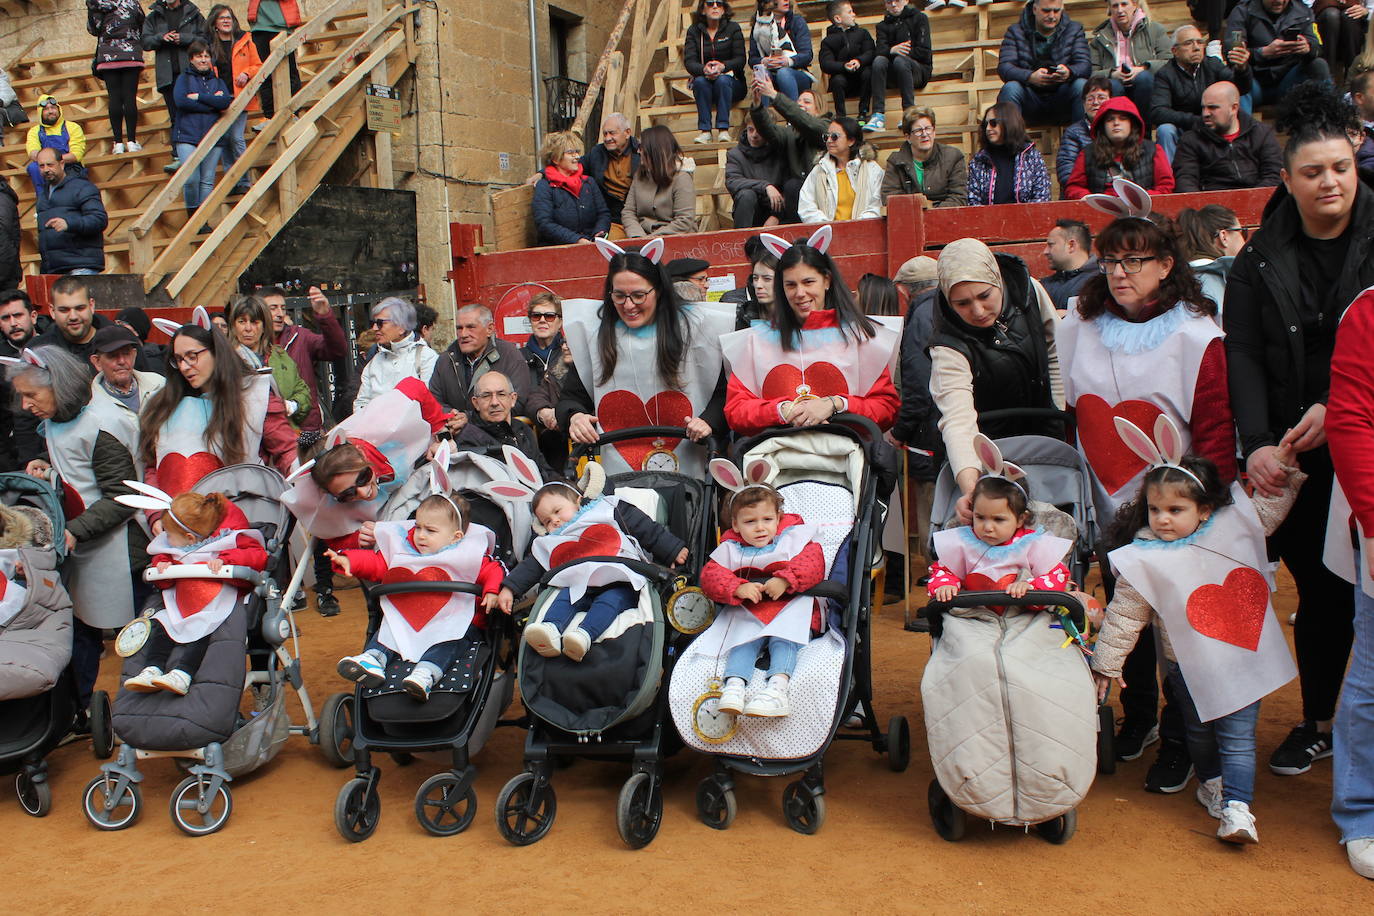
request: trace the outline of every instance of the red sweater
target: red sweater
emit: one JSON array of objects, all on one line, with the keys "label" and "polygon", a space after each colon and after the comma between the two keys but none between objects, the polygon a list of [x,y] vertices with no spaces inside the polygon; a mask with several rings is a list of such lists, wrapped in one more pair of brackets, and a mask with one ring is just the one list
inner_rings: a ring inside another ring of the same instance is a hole
[{"label": "red sweater", "polygon": [[[1338,328],[1331,364],[1331,380],[1325,423],[1325,429],[1337,478],[1351,506],[1354,516],[1367,536],[1374,536],[1374,386],[1374,362],[1369,357],[1368,347],[1374,338],[1374,287],[1358,296],[1344,314]],[[1318,532],[1311,532],[1312,537],[1320,536]]]},{"label": "red sweater", "polygon": [[[784,579],[788,584],[787,592],[800,593],[813,587],[825,578],[824,554],[819,544],[812,541],[784,567],[769,571],[770,575]],[[720,604],[742,605],[742,601],[734,595],[740,585],[749,581],[713,560],[708,560],[701,570],[700,581],[701,588],[708,598]],[[778,531],[779,535],[792,526],[803,522],[802,518],[794,514],[783,514]],[[726,531],[720,540],[745,543],[733,528]]]},{"label": "red sweater", "polygon": [[[1153,164],[1153,187],[1148,190],[1151,195],[1169,194],[1174,192],[1175,180],[1170,162],[1162,146],[1156,143]],[[1064,198],[1072,200],[1081,199],[1091,193],[1087,183],[1086,158],[1092,148],[1086,147],[1077,157],[1068,181],[1064,189]]]}]

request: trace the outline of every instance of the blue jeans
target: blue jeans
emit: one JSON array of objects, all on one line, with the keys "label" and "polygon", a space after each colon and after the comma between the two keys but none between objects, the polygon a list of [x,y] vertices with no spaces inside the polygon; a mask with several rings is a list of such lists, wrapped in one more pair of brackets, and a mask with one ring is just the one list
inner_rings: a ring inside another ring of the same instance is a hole
[{"label": "blue jeans", "polygon": [[[436,643],[428,649],[414,666],[415,670],[424,664],[429,666],[436,682],[455,661],[462,643],[461,639]],[[399,654],[385,647],[374,636],[368,643],[364,653],[374,655],[384,667],[399,658]]]},{"label": "blue jeans", "polygon": [[[793,100],[797,99],[801,91],[808,89],[812,84],[812,79],[807,71],[786,67],[770,71],[777,91]],[[762,101],[763,106],[767,106],[770,100],[766,96]]]},{"label": "blue jeans", "polygon": [[721,130],[728,130],[730,126],[730,109],[745,95],[745,85],[727,73],[722,73],[713,80],[703,76],[693,78],[690,83],[696,102],[698,114],[698,130],[702,132],[709,131],[712,125],[712,109],[715,109],[715,128]]},{"label": "blue jeans", "polygon": [[1341,833],[1341,842],[1374,837],[1374,602],[1357,584],[1355,591],[1354,641],[1348,670],[1345,677],[1333,728],[1333,791],[1332,816]]},{"label": "blue jeans", "polygon": [[[221,161],[226,174],[246,150],[247,142],[245,136],[245,131],[248,112],[244,111],[236,120],[229,129],[225,137],[228,143],[228,150],[221,150]],[[246,175],[237,182],[236,187],[245,189],[250,185]]]},{"label": "blue jeans", "polygon": [[560,591],[550,603],[541,621],[552,625],[561,632],[565,632],[573,616],[579,612],[586,612],[580,627],[593,641],[603,633],[620,613],[635,606],[638,600],[636,591],[627,585],[615,585],[597,589],[588,589],[581,599],[575,603],[570,600],[566,589]]},{"label": "blue jeans", "polygon": [[1042,92],[1026,83],[1016,82],[1005,83],[998,95],[998,102],[1010,102],[1019,106],[1027,124],[1072,124],[1085,117],[1082,100],[1082,92],[1086,79],[1073,79],[1048,92]]},{"label": "blue jeans", "polygon": [[1180,138],[1180,131],[1176,125],[1169,123],[1157,125],[1155,141],[1165,152],[1168,159],[1172,164]]},{"label": "blue jeans", "polygon": [[1329,84],[1331,83],[1330,71],[1326,61],[1319,57],[1309,61],[1295,63],[1277,81],[1257,74],[1252,78],[1252,87],[1247,96],[1242,96],[1242,106],[1248,97],[1250,104],[1245,110],[1250,111],[1266,102],[1276,102],[1300,83],[1309,80],[1315,80]]},{"label": "blue jeans", "polygon": [[791,675],[795,668],[799,647],[796,643],[773,637],[764,637],[741,645],[731,650],[727,657],[724,674],[726,679],[738,677],[748,682],[752,676],[758,656],[765,643],[769,650],[770,660],[767,676],[771,677],[777,674]]},{"label": "blue jeans", "polygon": [[[221,157],[222,150],[218,146],[209,153],[196,170],[195,174],[189,176],[184,187],[184,196],[188,211],[194,211],[211,193],[215,184],[217,167]],[[187,162],[196,150],[198,144],[184,143],[176,143],[175,147],[177,158],[183,163]]]},{"label": "blue jeans", "polygon": [[1138,72],[1128,88],[1121,80],[1111,79],[1113,97],[1125,95],[1135,104],[1143,119],[1148,123],[1154,77],[1153,71],[1147,69]]},{"label": "blue jeans", "polygon": [[1185,720],[1189,752],[1199,780],[1208,780],[1220,775],[1223,781],[1223,804],[1236,799],[1248,805],[1253,801],[1256,752],[1255,736],[1260,706],[1259,701],[1227,715],[1205,723],[1201,722],[1177,662],[1167,662],[1167,669],[1176,686],[1177,698]]}]

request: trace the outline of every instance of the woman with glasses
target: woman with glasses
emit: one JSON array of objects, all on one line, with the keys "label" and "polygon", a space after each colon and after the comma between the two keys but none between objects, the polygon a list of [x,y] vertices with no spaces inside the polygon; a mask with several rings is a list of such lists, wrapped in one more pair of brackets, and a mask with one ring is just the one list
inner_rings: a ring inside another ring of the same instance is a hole
[{"label": "woman with glasses", "polygon": [[590,243],[593,238],[607,236],[611,223],[611,214],[596,182],[585,171],[581,162],[581,138],[571,131],[549,132],[541,145],[540,154],[544,169],[535,187],[532,208],[538,244],[551,245]]},{"label": "woman with glasses", "polygon": [[745,40],[740,25],[732,20],[732,8],[726,0],[699,0],[692,24],[687,30],[683,51],[683,61],[697,105],[699,134],[693,139],[695,143],[711,142],[712,116],[714,111],[715,138],[716,142],[729,142],[730,109],[743,98],[747,87],[744,77],[746,58]]},{"label": "woman with glasses", "polygon": [[548,289],[531,297],[527,310],[532,333],[521,349],[529,368],[533,389],[526,401],[526,407],[536,426],[540,451],[551,468],[561,468],[567,460],[568,440],[565,431],[559,428],[556,411],[564,378],[572,367],[572,357],[563,333],[562,303],[559,297]]},{"label": "woman with glasses", "polygon": [[907,140],[889,156],[885,168],[880,197],[885,205],[891,194],[923,194],[930,206],[938,208],[966,206],[968,202],[968,166],[960,149],[936,142],[936,124],[934,111],[927,107],[913,107],[906,110],[901,123],[901,131]]},{"label": "woman with glasses", "polygon": [[1198,209],[1184,209],[1179,212],[1177,218],[1185,252],[1189,258],[1189,265],[1198,277],[1204,296],[1216,304],[1220,322],[1226,280],[1235,257],[1245,245],[1245,234],[1234,212],[1218,204],[1210,204]]},{"label": "woman with glasses", "polygon": [[980,148],[968,166],[968,205],[983,205],[1013,203],[1048,202],[1051,196],[1050,178],[1039,150],[1029,139],[1019,106],[1009,102],[998,102],[986,110],[980,127]]},{"label": "woman with glasses", "polygon": [[404,378],[416,378],[427,384],[433,374],[438,355],[415,332],[417,321],[415,307],[409,302],[398,297],[388,297],[375,305],[372,310],[371,329],[376,333],[377,351],[363,368],[354,405],[354,412],[363,411],[373,399],[394,388]]},{"label": "woman with glasses", "polygon": [[883,170],[876,162],[876,151],[862,140],[862,132],[855,119],[846,117],[832,120],[825,136],[826,154],[819,159],[806,178],[801,190],[798,211],[801,222],[810,223],[876,218],[881,215]]}]

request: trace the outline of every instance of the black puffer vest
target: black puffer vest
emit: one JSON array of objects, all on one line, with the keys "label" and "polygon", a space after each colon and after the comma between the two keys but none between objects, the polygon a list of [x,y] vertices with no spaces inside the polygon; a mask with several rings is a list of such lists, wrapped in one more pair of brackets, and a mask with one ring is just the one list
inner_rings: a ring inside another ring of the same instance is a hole
[{"label": "black puffer vest", "polygon": [[1115,161],[1107,168],[1100,167],[1096,162],[1091,144],[1083,149],[1087,185],[1091,193],[1105,193],[1110,191],[1110,181],[1117,177],[1123,177],[1148,190],[1154,188],[1154,171],[1155,145],[1153,141],[1147,139],[1142,141],[1142,154],[1133,168],[1127,168]]}]

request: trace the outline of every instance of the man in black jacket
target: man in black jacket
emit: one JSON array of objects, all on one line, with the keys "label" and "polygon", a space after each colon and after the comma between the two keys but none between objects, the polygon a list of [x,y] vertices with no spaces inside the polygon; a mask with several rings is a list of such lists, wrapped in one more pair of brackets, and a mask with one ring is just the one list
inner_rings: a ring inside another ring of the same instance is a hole
[{"label": "man in black jacket", "polygon": [[103,271],[105,263],[103,233],[108,224],[108,217],[99,190],[82,174],[68,173],[57,150],[45,148],[38,152],[37,165],[48,186],[37,195],[36,208],[42,272],[50,274],[94,274]]},{"label": "man in black jacket", "polygon": [[895,80],[900,87],[903,112],[914,104],[916,91],[924,88],[931,77],[933,66],[931,35],[928,17],[905,0],[885,0],[885,16],[876,26],[877,38],[871,80],[873,97],[872,108],[873,115],[866,124],[866,131],[885,131],[885,99],[889,82]]},{"label": "man in black jacket", "polygon": [[533,388],[526,359],[515,344],[496,337],[494,319],[489,309],[479,304],[470,304],[460,308],[456,314],[457,338],[438,358],[428,387],[446,411],[467,411],[477,381],[489,372],[498,372],[511,382],[517,395],[516,413],[523,416],[527,408],[525,402]]},{"label": "man in black jacket", "polygon": [[1248,115],[1251,73],[1247,65],[1251,52],[1241,43],[1228,52],[1226,61],[1204,54],[1205,44],[1200,31],[1194,25],[1184,25],[1174,31],[1172,44],[1173,59],[1155,74],[1149,113],[1150,122],[1156,125],[1156,140],[1172,163],[1182,133],[1202,125],[1202,93],[1209,86],[1221,80],[1234,83],[1242,95],[1241,107]]},{"label": "man in black jacket", "polygon": [[0,179],[0,289],[10,289],[17,288],[22,276],[20,261],[20,219],[17,196],[7,179]]},{"label": "man in black jacket", "polygon": [[821,43],[819,58],[821,69],[829,78],[828,84],[833,100],[835,118],[846,117],[846,98],[857,95],[859,102],[858,120],[862,124],[867,120],[869,109],[871,67],[875,58],[875,44],[871,35],[857,23],[851,0],[831,0],[827,7],[827,14],[831,22]]},{"label": "man in black jacket", "polygon": [[1060,218],[1048,234],[1044,255],[1055,273],[1040,279],[1042,286],[1050,296],[1056,309],[1062,315],[1067,310],[1069,299],[1078,295],[1081,288],[1091,277],[1099,272],[1098,260],[1092,256],[1092,238],[1088,225],[1078,220]]},{"label": "man in black jacket", "polygon": [[514,411],[517,394],[510,380],[500,372],[492,371],[483,375],[474,383],[470,412],[471,420],[453,437],[457,449],[473,451],[498,459],[502,459],[502,446],[511,445],[536,463],[544,480],[557,477],[546,461],[531,427],[516,418]]},{"label": "man in black jacket", "polygon": [[601,132],[602,140],[582,157],[582,165],[585,172],[600,188],[612,215],[612,223],[608,239],[623,239],[625,235],[620,219],[630,184],[640,165],[639,142],[633,135],[629,119],[621,112],[612,112],[603,119]]},{"label": "man in black jacket", "polygon": [[1202,95],[1203,124],[1183,135],[1173,165],[1177,193],[1278,186],[1282,165],[1282,153],[1273,129],[1239,110],[1240,98],[1237,88],[1229,82],[1220,82],[1208,87]]}]

